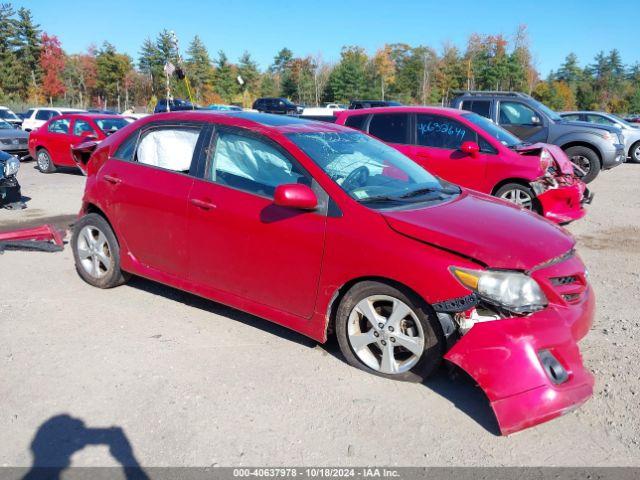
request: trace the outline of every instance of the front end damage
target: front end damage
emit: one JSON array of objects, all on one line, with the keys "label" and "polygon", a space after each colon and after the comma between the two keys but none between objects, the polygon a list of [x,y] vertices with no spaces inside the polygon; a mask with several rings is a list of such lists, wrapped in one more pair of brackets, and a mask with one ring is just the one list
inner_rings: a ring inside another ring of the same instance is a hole
[{"label": "front end damage", "polygon": [[530,184],[536,196],[542,215],[546,218],[558,224],[566,224],[584,217],[586,213],[584,205],[592,203],[593,195],[587,188],[585,183],[575,176],[573,165],[564,152],[557,145],[535,144],[520,147],[516,150],[520,155],[539,157],[543,175]]},{"label": "front end damage", "polygon": [[593,393],[594,378],[584,367],[577,342],[586,335],[592,323],[595,307],[594,294],[588,284],[584,267],[580,259],[572,253],[557,261],[527,272],[540,286],[549,301],[545,308],[530,314],[511,314],[483,300],[474,294],[454,302],[444,302],[435,306],[449,344],[445,359],[461,368],[474,379],[486,394],[497,419],[501,433],[507,435],[560,416],[584,403]]},{"label": "front end damage", "polygon": [[4,152],[0,151],[0,207],[12,209],[21,208],[25,208],[22,199],[20,185],[16,177],[20,164],[19,160],[15,157]]}]

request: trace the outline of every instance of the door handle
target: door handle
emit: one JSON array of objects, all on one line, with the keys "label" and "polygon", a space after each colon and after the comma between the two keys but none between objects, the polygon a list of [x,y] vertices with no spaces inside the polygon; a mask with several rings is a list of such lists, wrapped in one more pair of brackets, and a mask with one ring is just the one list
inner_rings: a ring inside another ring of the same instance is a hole
[{"label": "door handle", "polygon": [[217,207],[214,203],[207,201],[195,198],[191,198],[193,199],[190,199],[190,203],[197,207],[202,209],[205,210],[209,210],[214,209]]},{"label": "door handle", "polygon": [[122,183],[122,181],[120,178],[109,175],[104,175],[103,177],[105,181],[106,181],[114,185],[116,185]]}]

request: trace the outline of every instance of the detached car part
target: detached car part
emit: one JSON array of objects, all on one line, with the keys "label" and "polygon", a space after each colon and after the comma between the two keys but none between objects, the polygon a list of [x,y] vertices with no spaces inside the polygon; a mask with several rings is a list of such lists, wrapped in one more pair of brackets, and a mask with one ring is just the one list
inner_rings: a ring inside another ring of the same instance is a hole
[{"label": "detached car part", "polygon": [[7,232],[0,232],[0,254],[7,250],[23,250],[53,252],[63,251],[64,245],[64,239],[65,233],[60,231],[50,224],[37,227],[15,230]]}]

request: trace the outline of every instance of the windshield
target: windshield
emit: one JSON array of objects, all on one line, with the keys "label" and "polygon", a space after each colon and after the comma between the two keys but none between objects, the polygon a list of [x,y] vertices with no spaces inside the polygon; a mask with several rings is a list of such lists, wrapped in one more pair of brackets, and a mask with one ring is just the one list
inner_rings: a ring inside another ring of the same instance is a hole
[{"label": "windshield", "polygon": [[628,127],[630,127],[634,128],[637,127],[626,120],[619,116],[615,114],[607,114],[611,117],[617,121]]},{"label": "windshield", "polygon": [[314,132],[288,134],[289,138],[299,147],[318,165],[347,193],[357,201],[375,208],[394,207],[419,202],[442,200],[460,192],[459,188],[442,181],[432,175],[401,153],[379,141],[359,132]]},{"label": "windshield", "polygon": [[1,109],[0,110],[0,119],[18,119],[17,115],[13,112],[11,110]]},{"label": "windshield", "polygon": [[547,117],[554,121],[562,121],[563,119],[555,112],[542,103],[537,101],[538,100],[531,99],[531,101],[535,107],[542,111]]},{"label": "windshield", "polygon": [[497,125],[487,118],[474,113],[467,113],[462,115],[466,119],[480,128],[486,133],[503,144],[508,147],[512,147],[522,144],[521,140],[503,128]]},{"label": "windshield", "polygon": [[108,118],[109,119],[101,119],[95,120],[95,122],[101,130],[105,133],[110,133],[118,130],[124,127],[130,123],[126,119],[122,118],[112,118],[114,119]]},{"label": "windshield", "polygon": [[4,120],[0,120],[0,129],[14,129],[14,127],[12,125],[5,121]]}]

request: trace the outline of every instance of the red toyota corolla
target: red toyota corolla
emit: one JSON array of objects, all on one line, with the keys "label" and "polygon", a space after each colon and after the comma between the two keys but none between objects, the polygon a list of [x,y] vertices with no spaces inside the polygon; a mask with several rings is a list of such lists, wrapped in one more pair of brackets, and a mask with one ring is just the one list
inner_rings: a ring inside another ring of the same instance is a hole
[{"label": "red toyota corolla", "polygon": [[75,167],[76,163],[72,160],[71,146],[89,140],[102,140],[112,133],[131,123],[122,116],[111,115],[83,113],[81,114],[70,114],[54,117],[29,135],[29,152],[32,158],[36,159],[39,170],[44,173],[51,173],[56,171],[56,167]]},{"label": "red toyota corolla", "polygon": [[459,185],[507,200],[534,211],[555,222],[563,224],[581,218],[586,214],[582,204],[591,202],[591,197],[584,183],[575,177],[572,164],[564,152],[557,146],[545,144],[524,145],[522,141],[486,118],[476,114],[456,109],[421,107],[387,107],[345,111],[338,113],[336,123],[346,125],[366,132],[390,144],[434,174]]},{"label": "red toyota corolla", "polygon": [[560,228],[534,214],[507,203],[439,180],[396,150],[367,135],[341,126],[283,116],[243,113],[172,112],[145,118],[118,131],[98,145],[86,142],[74,149],[74,156],[88,175],[82,209],[71,240],[78,274],[89,284],[105,289],[122,283],[133,273],[238,308],[293,329],[322,343],[334,331],[346,360],[355,367],[395,380],[421,380],[430,374],[444,358],[468,372],[486,392],[504,434],[551,419],[586,401],[592,393],[593,377],[583,366],[577,343],[588,331],[594,314],[594,296],[572,238]]}]

